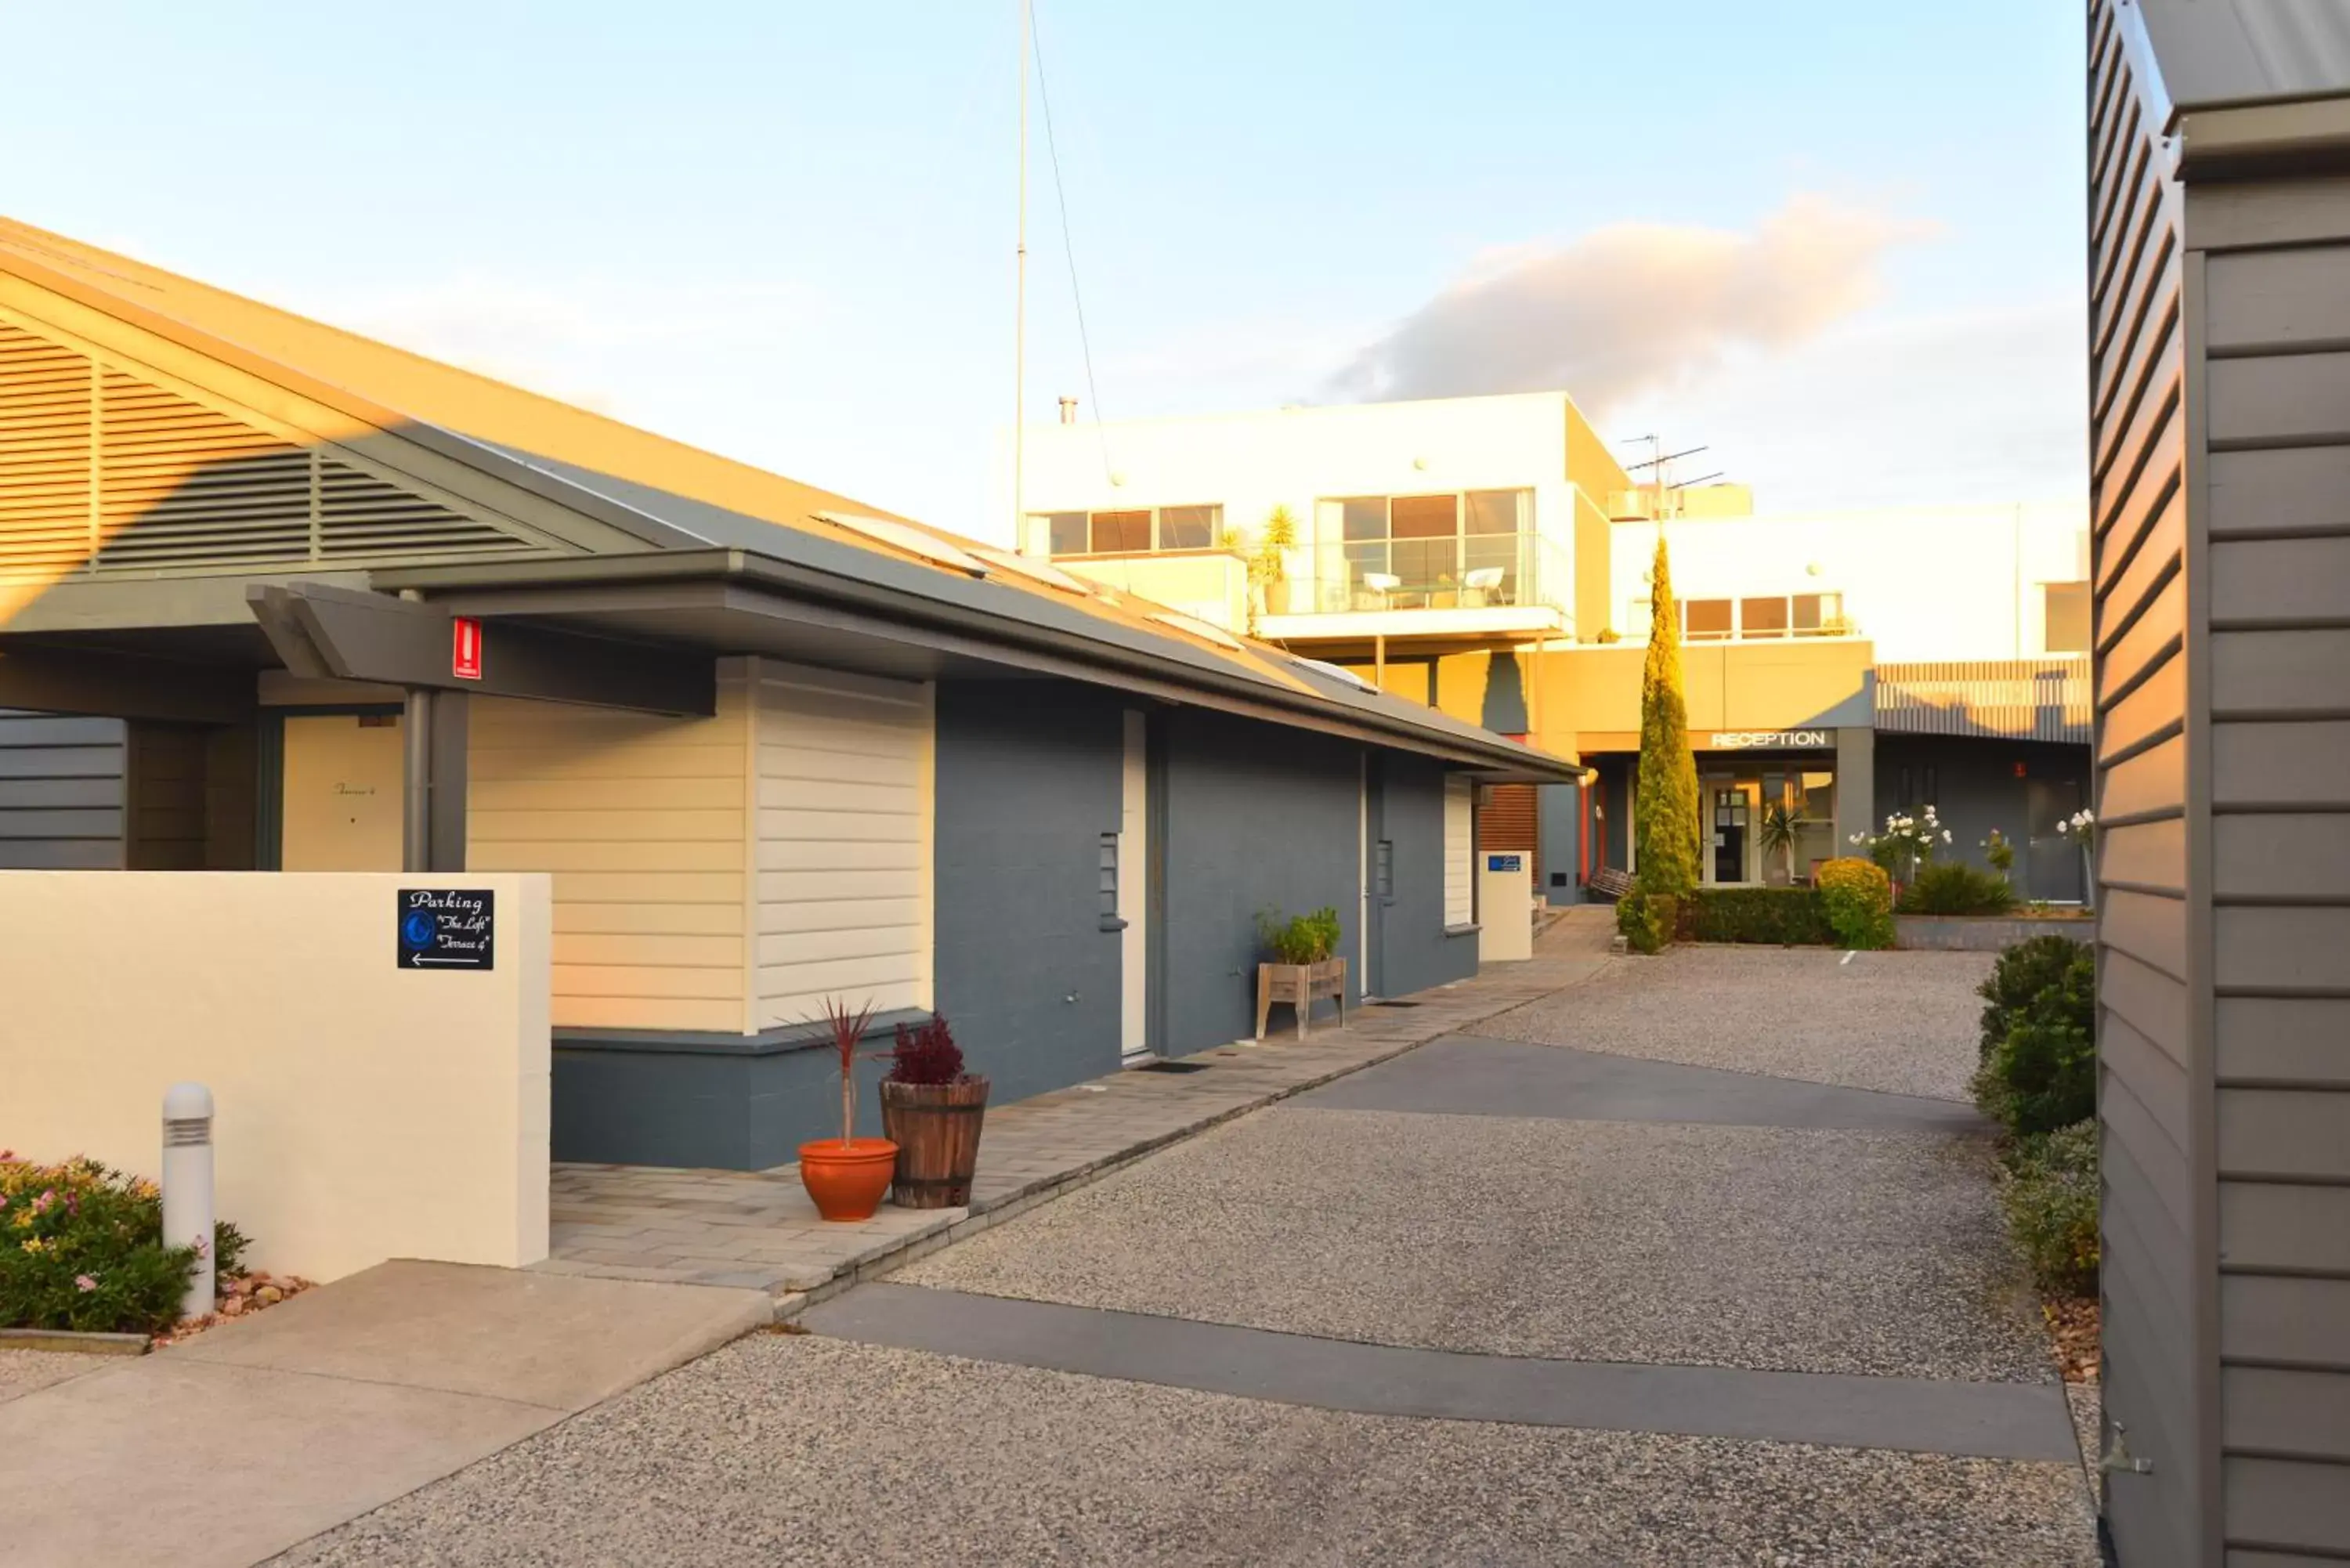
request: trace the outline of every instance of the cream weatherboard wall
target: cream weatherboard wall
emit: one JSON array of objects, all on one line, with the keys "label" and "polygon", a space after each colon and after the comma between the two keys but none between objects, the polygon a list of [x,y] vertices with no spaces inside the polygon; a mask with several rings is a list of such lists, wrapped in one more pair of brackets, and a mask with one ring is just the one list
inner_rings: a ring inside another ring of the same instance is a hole
[{"label": "cream weatherboard wall", "polygon": [[883,1010],[927,1005],[931,994],[932,688],[757,659],[721,660],[716,714],[689,721],[514,701],[476,701],[470,722],[469,868],[549,870],[555,882],[554,1023],[569,1027],[749,1033],[813,1018],[827,995]]},{"label": "cream weatherboard wall", "polygon": [[932,974],[931,843],[935,754],[933,687],[758,659],[751,663],[757,740],[749,790],[756,809],[755,877],[743,915],[755,933],[753,1029],[809,1021],[828,996],[881,1011],[930,1005]]},{"label": "cream weatherboard wall", "polygon": [[480,700],[470,705],[467,867],[471,870],[543,870],[554,874],[553,1022],[565,1026],[741,1032],[745,1028],[750,660],[722,660],[715,716],[686,720],[512,700]]},{"label": "cream weatherboard wall", "polygon": [[1444,919],[1447,927],[1464,927],[1475,922],[1472,873],[1474,818],[1472,781],[1464,774],[1448,774],[1444,780],[1443,808]]}]

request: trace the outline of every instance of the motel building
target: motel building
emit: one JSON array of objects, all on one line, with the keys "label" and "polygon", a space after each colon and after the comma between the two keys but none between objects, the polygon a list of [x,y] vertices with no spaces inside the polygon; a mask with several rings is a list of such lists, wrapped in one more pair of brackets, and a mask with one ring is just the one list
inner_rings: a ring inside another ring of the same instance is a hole
[{"label": "motel building", "polygon": [[[1387,691],[1580,764],[1576,782],[1492,784],[1479,792],[1479,848],[1534,855],[1541,895],[1565,903],[1634,870],[1630,828],[1658,505],[1565,393],[1553,392],[1085,424],[1066,418],[1025,431],[1024,552],[1074,574],[1128,588],[1358,675]],[[1958,853],[1978,861],[1993,827],[2017,845],[2016,878],[2028,898],[2080,901],[2085,871],[2076,843],[2056,826],[2088,803],[2086,504],[1922,506],[1838,514],[1758,514],[1743,485],[1669,489],[1668,542],[1682,626],[1684,681],[1709,836],[1700,870],[1711,885],[1799,882],[1892,813],[1935,805]],[[1294,524],[1277,578],[1249,568],[1276,508]],[[1761,822],[1775,805],[1797,824],[1793,851],[1764,852]]]},{"label": "motel building", "polygon": [[[1476,788],[1571,781],[1573,763],[1201,617],[1031,556],[962,540],[838,496],[40,231],[0,222],[0,869],[416,874],[430,888],[511,874],[551,875],[551,1149],[554,1159],[763,1169],[837,1123],[833,1072],[810,1023],[827,997],[878,1008],[877,1031],[943,1012],[999,1103],[1252,1034],[1258,912],[1341,911],[1350,996],[1399,996],[1473,975],[1480,950],[1471,815]],[[0,899],[39,899],[62,883],[0,873]]]}]

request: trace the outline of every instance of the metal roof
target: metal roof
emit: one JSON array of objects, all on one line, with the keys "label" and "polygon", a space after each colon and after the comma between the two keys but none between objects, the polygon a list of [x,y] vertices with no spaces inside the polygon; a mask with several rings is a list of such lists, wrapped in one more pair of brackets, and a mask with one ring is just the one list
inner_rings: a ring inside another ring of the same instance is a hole
[{"label": "metal roof", "polygon": [[2350,93],[2350,5],[2342,0],[2137,0],[2146,33],[2171,104],[2179,111]]},{"label": "metal roof", "polygon": [[[1496,770],[1559,779],[1576,775],[1575,764],[1416,703],[1338,682],[1272,645],[1193,635],[1156,618],[1162,606],[1102,588],[1076,596],[1025,572],[992,570],[980,578],[937,557],[981,545],[850,499],[22,223],[0,218],[0,277],[12,276],[296,393],[352,421],[350,432],[389,433],[518,485],[617,530],[629,547],[595,557],[613,565],[659,556],[705,558],[712,547],[765,558],[812,581],[820,577],[881,596],[910,615],[948,614],[994,620],[1009,640],[1037,631],[1123,666],[1148,658],[1170,685],[1197,687],[1205,699],[1250,691],[1272,712],[1336,712],[1378,730],[1388,743]],[[380,586],[445,589],[478,583],[506,587],[587,564],[575,557],[475,571],[420,559],[415,567],[369,573]],[[932,553],[891,545],[889,529],[930,535],[950,548]],[[847,526],[832,517],[877,518],[885,528]]]}]

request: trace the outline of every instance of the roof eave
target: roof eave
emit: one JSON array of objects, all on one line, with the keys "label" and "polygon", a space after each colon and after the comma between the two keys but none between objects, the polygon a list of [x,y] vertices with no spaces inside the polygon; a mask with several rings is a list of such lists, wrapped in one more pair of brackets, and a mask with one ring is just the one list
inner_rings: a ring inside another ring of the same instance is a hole
[{"label": "roof eave", "polygon": [[784,597],[847,605],[900,621],[950,631],[958,638],[1122,678],[1113,682],[1138,689],[1140,680],[1212,703],[1244,702],[1272,720],[1354,734],[1366,742],[1436,757],[1497,781],[1569,783],[1586,774],[1578,763],[1495,735],[1388,711],[1375,695],[1357,701],[1305,691],[1192,657],[1177,640],[1139,634],[1159,647],[1129,648],[818,570],[745,550],[710,548],[522,562],[462,564],[377,570],[370,584],[384,591],[411,590],[482,613],[529,614],[533,590],[598,588],[623,595],[630,588],[716,581],[748,586]]}]

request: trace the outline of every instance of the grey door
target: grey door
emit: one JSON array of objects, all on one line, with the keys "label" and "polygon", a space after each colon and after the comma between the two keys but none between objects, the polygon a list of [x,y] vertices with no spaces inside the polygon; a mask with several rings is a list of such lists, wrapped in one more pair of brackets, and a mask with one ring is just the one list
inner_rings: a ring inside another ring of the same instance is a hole
[{"label": "grey door", "polygon": [[2033,777],[2026,779],[2028,840],[2026,848],[2025,888],[2028,898],[2053,902],[2078,902],[2084,899],[2085,864],[2076,836],[2058,829],[2082,805],[2082,790],[2078,780]]},{"label": "grey door", "polygon": [[1393,842],[1385,836],[1383,759],[1376,755],[1367,760],[1364,778],[1365,863],[1367,884],[1362,924],[1360,994],[1367,997],[1384,995],[1384,928],[1387,909],[1395,901]]}]

